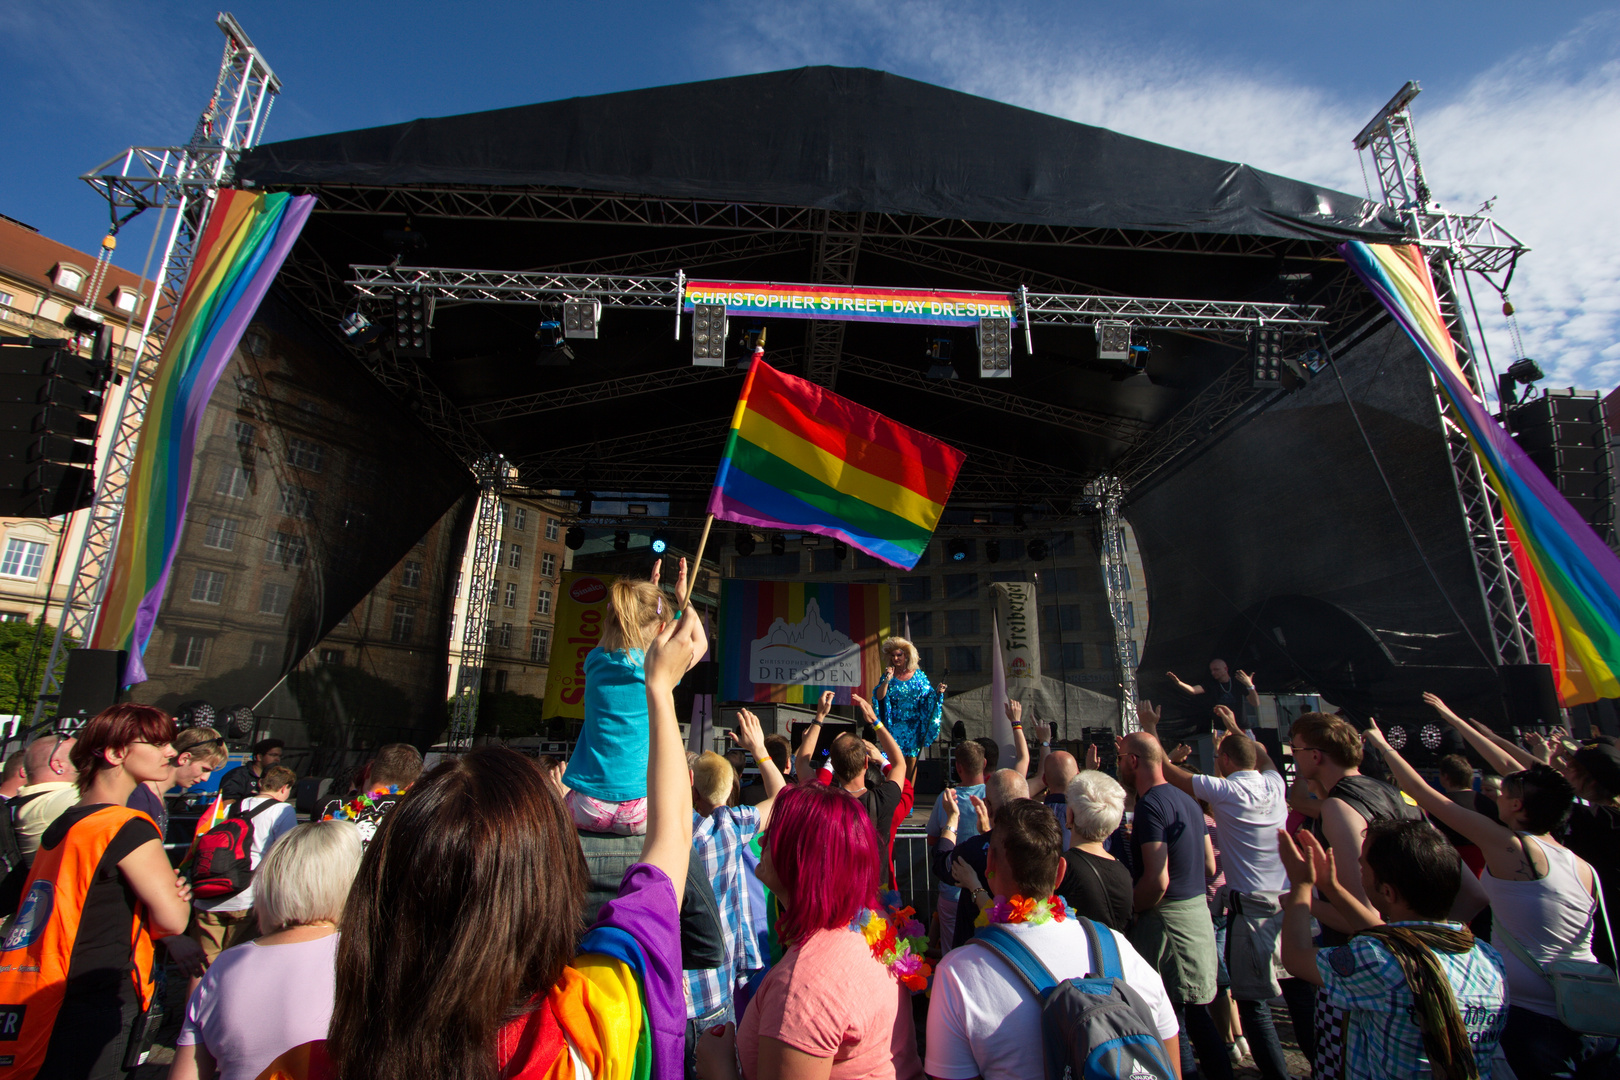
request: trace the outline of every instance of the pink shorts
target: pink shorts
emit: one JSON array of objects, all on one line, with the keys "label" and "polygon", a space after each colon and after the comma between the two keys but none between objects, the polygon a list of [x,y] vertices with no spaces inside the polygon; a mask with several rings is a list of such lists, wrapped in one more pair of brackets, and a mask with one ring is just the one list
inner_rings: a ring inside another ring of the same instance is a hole
[{"label": "pink shorts", "polygon": [[583,830],[621,835],[644,835],[647,827],[647,799],[641,798],[620,802],[602,801],[571,789],[564,798],[576,827]]}]

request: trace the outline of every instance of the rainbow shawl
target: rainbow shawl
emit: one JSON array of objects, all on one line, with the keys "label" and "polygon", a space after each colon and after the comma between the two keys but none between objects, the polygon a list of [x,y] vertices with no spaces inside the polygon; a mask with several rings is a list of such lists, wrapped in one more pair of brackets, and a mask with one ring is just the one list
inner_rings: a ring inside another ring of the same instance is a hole
[{"label": "rainbow shawl", "polygon": [[1553,668],[1561,703],[1567,706],[1620,696],[1620,561],[1474,395],[1457,361],[1454,343],[1441,315],[1429,268],[1420,247],[1350,243],[1340,245],[1345,259],[1422,351],[1502,506],[1511,550],[1529,606],[1538,657]]},{"label": "rainbow shawl", "polygon": [[736,408],[707,511],[718,518],[768,528],[830,536],[899,568],[912,570],[933,534],[965,457],[961,451],[810,382],[781,372],[756,359],[751,366]]},{"label": "rainbow shawl", "polygon": [[203,413],[232,354],[313,208],[315,197],[252,193],[228,188],[220,192],[196,246],[193,265],[160,358],[136,449],[109,579],[93,640],[95,649],[130,649],[124,685],[146,680],[142,658],[153,629],[183,529],[197,437]]}]

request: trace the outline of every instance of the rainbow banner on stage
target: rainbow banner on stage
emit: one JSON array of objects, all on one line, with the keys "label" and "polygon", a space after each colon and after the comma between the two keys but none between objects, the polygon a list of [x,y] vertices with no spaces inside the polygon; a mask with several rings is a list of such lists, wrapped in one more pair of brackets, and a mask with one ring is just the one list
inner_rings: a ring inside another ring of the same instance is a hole
[{"label": "rainbow banner on stage", "polygon": [[839,539],[883,561],[907,570],[914,567],[933,534],[965,457],[961,451],[810,382],[781,372],[757,359],[751,364],[734,416],[707,511],[718,518],[773,529],[814,533]]},{"label": "rainbow banner on stage", "polygon": [[1416,246],[1386,246],[1352,242],[1340,246],[1346,260],[1419,347],[1455,410],[1486,477],[1501,502],[1514,559],[1528,600],[1539,660],[1552,666],[1561,704],[1568,706],[1620,695],[1620,561],[1474,395],[1458,363],[1454,344],[1440,313],[1435,288],[1423,252]]},{"label": "rainbow banner on stage", "polygon": [[220,192],[196,245],[192,268],[157,366],[129,480],[115,554],[92,645],[98,649],[129,649],[124,685],[146,680],[143,656],[161,604],[183,527],[199,425],[207,404],[240,339],[314,207],[315,197],[252,193],[228,188]]},{"label": "rainbow banner on stage", "polygon": [[1009,318],[1018,323],[1010,294],[853,286],[690,281],[686,285],[683,311],[692,312],[696,303],[725,305],[728,316],[795,318],[835,321],[876,321],[922,325],[969,327],[986,317]]},{"label": "rainbow banner on stage", "polygon": [[718,633],[722,675],[718,700],[815,704],[824,690],[834,690],[836,703],[849,705],[851,691],[875,685],[882,674],[881,642],[890,632],[888,586],[727,579],[722,582]]}]

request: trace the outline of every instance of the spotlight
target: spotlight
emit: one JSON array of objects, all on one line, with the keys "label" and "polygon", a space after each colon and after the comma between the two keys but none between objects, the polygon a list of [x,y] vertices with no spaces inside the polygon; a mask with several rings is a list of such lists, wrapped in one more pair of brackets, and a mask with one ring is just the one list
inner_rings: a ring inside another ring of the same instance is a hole
[{"label": "spotlight", "polygon": [[812,549],[819,547],[821,540],[821,536],[814,534],[806,533],[801,536],[801,547]]},{"label": "spotlight", "polygon": [[653,533],[650,542],[651,551],[655,555],[661,555],[668,549],[668,540],[666,535],[661,531]]},{"label": "spotlight", "polygon": [[431,355],[431,328],[432,304],[429,298],[421,291],[395,293],[395,352],[397,356],[424,359]]},{"label": "spotlight", "polygon": [[215,708],[207,701],[200,700],[183,704],[179,709],[176,717],[181,727],[214,726],[217,716]]},{"label": "spotlight", "polygon": [[837,560],[841,561],[848,556],[849,545],[844,540],[835,540],[833,546],[834,553]]},{"label": "spotlight", "polygon": [[1544,373],[1533,359],[1526,357],[1517,360],[1507,368],[1506,372],[1498,377],[1498,395],[1503,406],[1515,404],[1518,399],[1514,384],[1530,386],[1544,377]]},{"label": "spotlight", "polygon": [[1033,538],[1026,543],[1026,553],[1029,560],[1040,561],[1047,558],[1048,550],[1047,542],[1043,539]]},{"label": "spotlight", "polygon": [[594,339],[598,338],[598,330],[602,304],[598,301],[564,301],[563,306],[563,328],[565,336],[569,338]]},{"label": "spotlight", "polygon": [[367,318],[360,311],[353,311],[340,321],[340,327],[346,339],[358,344],[367,343],[376,338],[379,332]]},{"label": "spotlight", "polygon": [[629,531],[620,529],[615,532],[613,545],[616,552],[624,552],[628,550],[630,538]]},{"label": "spotlight", "polygon": [[649,508],[648,504],[642,503],[629,503],[627,506],[627,512],[633,516],[646,516],[649,512]]},{"label": "spotlight", "polygon": [[576,525],[570,527],[565,534],[565,545],[570,550],[578,551],[584,544],[586,537],[585,531],[583,527]]},{"label": "spotlight", "polygon": [[1392,748],[1398,751],[1404,749],[1408,740],[1408,735],[1404,726],[1394,725],[1389,728],[1386,738]]},{"label": "spotlight", "polygon": [[983,317],[979,320],[978,333],[980,378],[1010,378],[1012,345],[1011,332],[1011,319],[1007,317]]},{"label": "spotlight", "polygon": [[745,557],[753,554],[757,545],[752,532],[744,530],[737,533],[734,540],[734,548],[737,554]]},{"label": "spotlight", "polygon": [[771,539],[771,553],[776,556],[781,556],[785,555],[786,545],[785,535],[781,533],[773,533]]},{"label": "spotlight", "polygon": [[961,562],[967,559],[971,550],[970,542],[961,538],[956,538],[949,541],[947,545],[947,553],[950,560],[956,562]]},{"label": "spotlight", "polygon": [[764,326],[754,326],[745,330],[742,335],[742,341],[744,348],[744,355],[738,359],[737,367],[741,370],[747,370],[755,360],[763,360],[768,328]]},{"label": "spotlight", "polygon": [[1280,385],[1283,366],[1283,335],[1281,331],[1261,328],[1250,333],[1251,389],[1274,389]]},{"label": "spotlight", "polygon": [[542,318],[536,331],[535,338],[541,348],[536,362],[539,367],[568,367],[575,355],[565,341],[564,324],[557,316],[555,305],[541,305]]},{"label": "spotlight", "polygon": [[233,739],[245,739],[252,735],[256,725],[256,717],[252,708],[245,705],[235,705],[227,710],[224,717],[224,734]]},{"label": "spotlight", "polygon": [[1131,360],[1131,325],[1123,322],[1099,321],[1094,327],[1098,348],[1097,355],[1099,359],[1121,360]]},{"label": "spotlight", "polygon": [[1425,723],[1420,731],[1420,740],[1423,746],[1432,752],[1438,749],[1442,742],[1443,735],[1439,725],[1432,723]]},{"label": "spotlight", "polygon": [[724,350],[728,327],[725,306],[717,304],[694,304],[693,323],[693,346],[692,363],[696,366],[724,367]]},{"label": "spotlight", "polygon": [[1000,560],[1001,550],[1000,540],[996,539],[990,539],[986,541],[985,548],[986,558],[989,563],[996,563]]}]

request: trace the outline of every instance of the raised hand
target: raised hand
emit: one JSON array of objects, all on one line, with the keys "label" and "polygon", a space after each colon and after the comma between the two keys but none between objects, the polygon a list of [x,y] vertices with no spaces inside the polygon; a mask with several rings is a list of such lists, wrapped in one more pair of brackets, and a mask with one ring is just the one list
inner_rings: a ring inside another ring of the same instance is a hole
[{"label": "raised hand", "polygon": [[1253,688],[1254,683],[1253,674],[1236,669],[1233,673],[1234,680],[1245,689]]},{"label": "raised hand", "polygon": [[1192,752],[1192,748],[1186,744],[1179,744],[1169,752],[1168,756],[1171,763],[1179,765],[1189,757]]},{"label": "raised hand", "polygon": [[858,694],[851,692],[851,701],[860,709],[867,723],[876,725],[878,721],[872,703]]},{"label": "raised hand", "polygon": [[835,701],[835,692],[831,690],[826,690],[821,693],[818,701],[815,715],[817,721],[823,721],[830,713]]},{"label": "raised hand", "polygon": [[1020,701],[1009,699],[1005,704],[1005,713],[1008,719],[1015,728],[1021,726],[1022,705]]},{"label": "raised hand", "polygon": [[941,794],[940,798],[944,800],[945,814],[946,818],[945,827],[953,831],[956,830],[960,815],[960,809],[956,789],[948,786]]},{"label": "raised hand", "polygon": [[1229,733],[1235,734],[1240,733],[1234,713],[1229,707],[1218,705],[1213,708],[1213,713]]},{"label": "raised hand", "polygon": [[1454,725],[1461,723],[1461,718],[1452,710],[1446,704],[1439,696],[1430,692],[1423,692],[1422,697],[1423,701],[1437,711],[1443,719]]},{"label": "raised hand", "polygon": [[[1295,886],[1306,885],[1314,885],[1316,881],[1315,868],[1311,858],[1303,852],[1286,830],[1280,828],[1277,833],[1279,854],[1285,870],[1291,883]],[[1308,831],[1302,829],[1299,834],[1302,842],[1304,837],[1309,835]]]},{"label": "raised hand", "polygon": [[1162,707],[1157,707],[1149,700],[1144,698],[1139,700],[1137,704],[1137,714],[1140,728],[1145,731],[1155,734],[1162,717]]},{"label": "raised hand", "polygon": [[687,606],[679,621],[663,624],[646,652],[644,659],[644,671],[648,688],[658,690],[673,690],[687,671],[695,665],[707,649],[707,643],[701,620],[694,606]]},{"label": "raised hand", "polygon": [[1367,729],[1362,733],[1362,740],[1364,745],[1371,745],[1382,753],[1391,753],[1393,750],[1379,727],[1375,718],[1369,716]]},{"label": "raised hand", "polygon": [[1100,749],[1094,742],[1087,746],[1085,753],[1085,763],[1084,767],[1089,770],[1096,770],[1100,768]]},{"label": "raised hand", "polygon": [[655,586],[660,584],[661,580],[661,574],[662,558],[660,557],[653,563],[650,574],[650,582]]},{"label": "raised hand", "polygon": [[677,605],[683,608],[686,606],[689,594],[688,571],[687,560],[683,556],[678,563],[678,572],[675,589],[675,598]]},{"label": "raised hand", "polygon": [[970,795],[970,802],[975,812],[979,833],[989,833],[991,829],[991,814],[985,801],[979,795]]},{"label": "raised hand", "polygon": [[757,761],[767,756],[761,722],[756,715],[746,709],[740,709],[738,713],[738,727],[736,731],[727,731],[726,736],[732,743],[749,751]]},{"label": "raised hand", "polygon": [[1523,739],[1525,747],[1534,758],[1543,763],[1548,763],[1552,754],[1547,740],[1536,731],[1532,730],[1524,732]]}]

